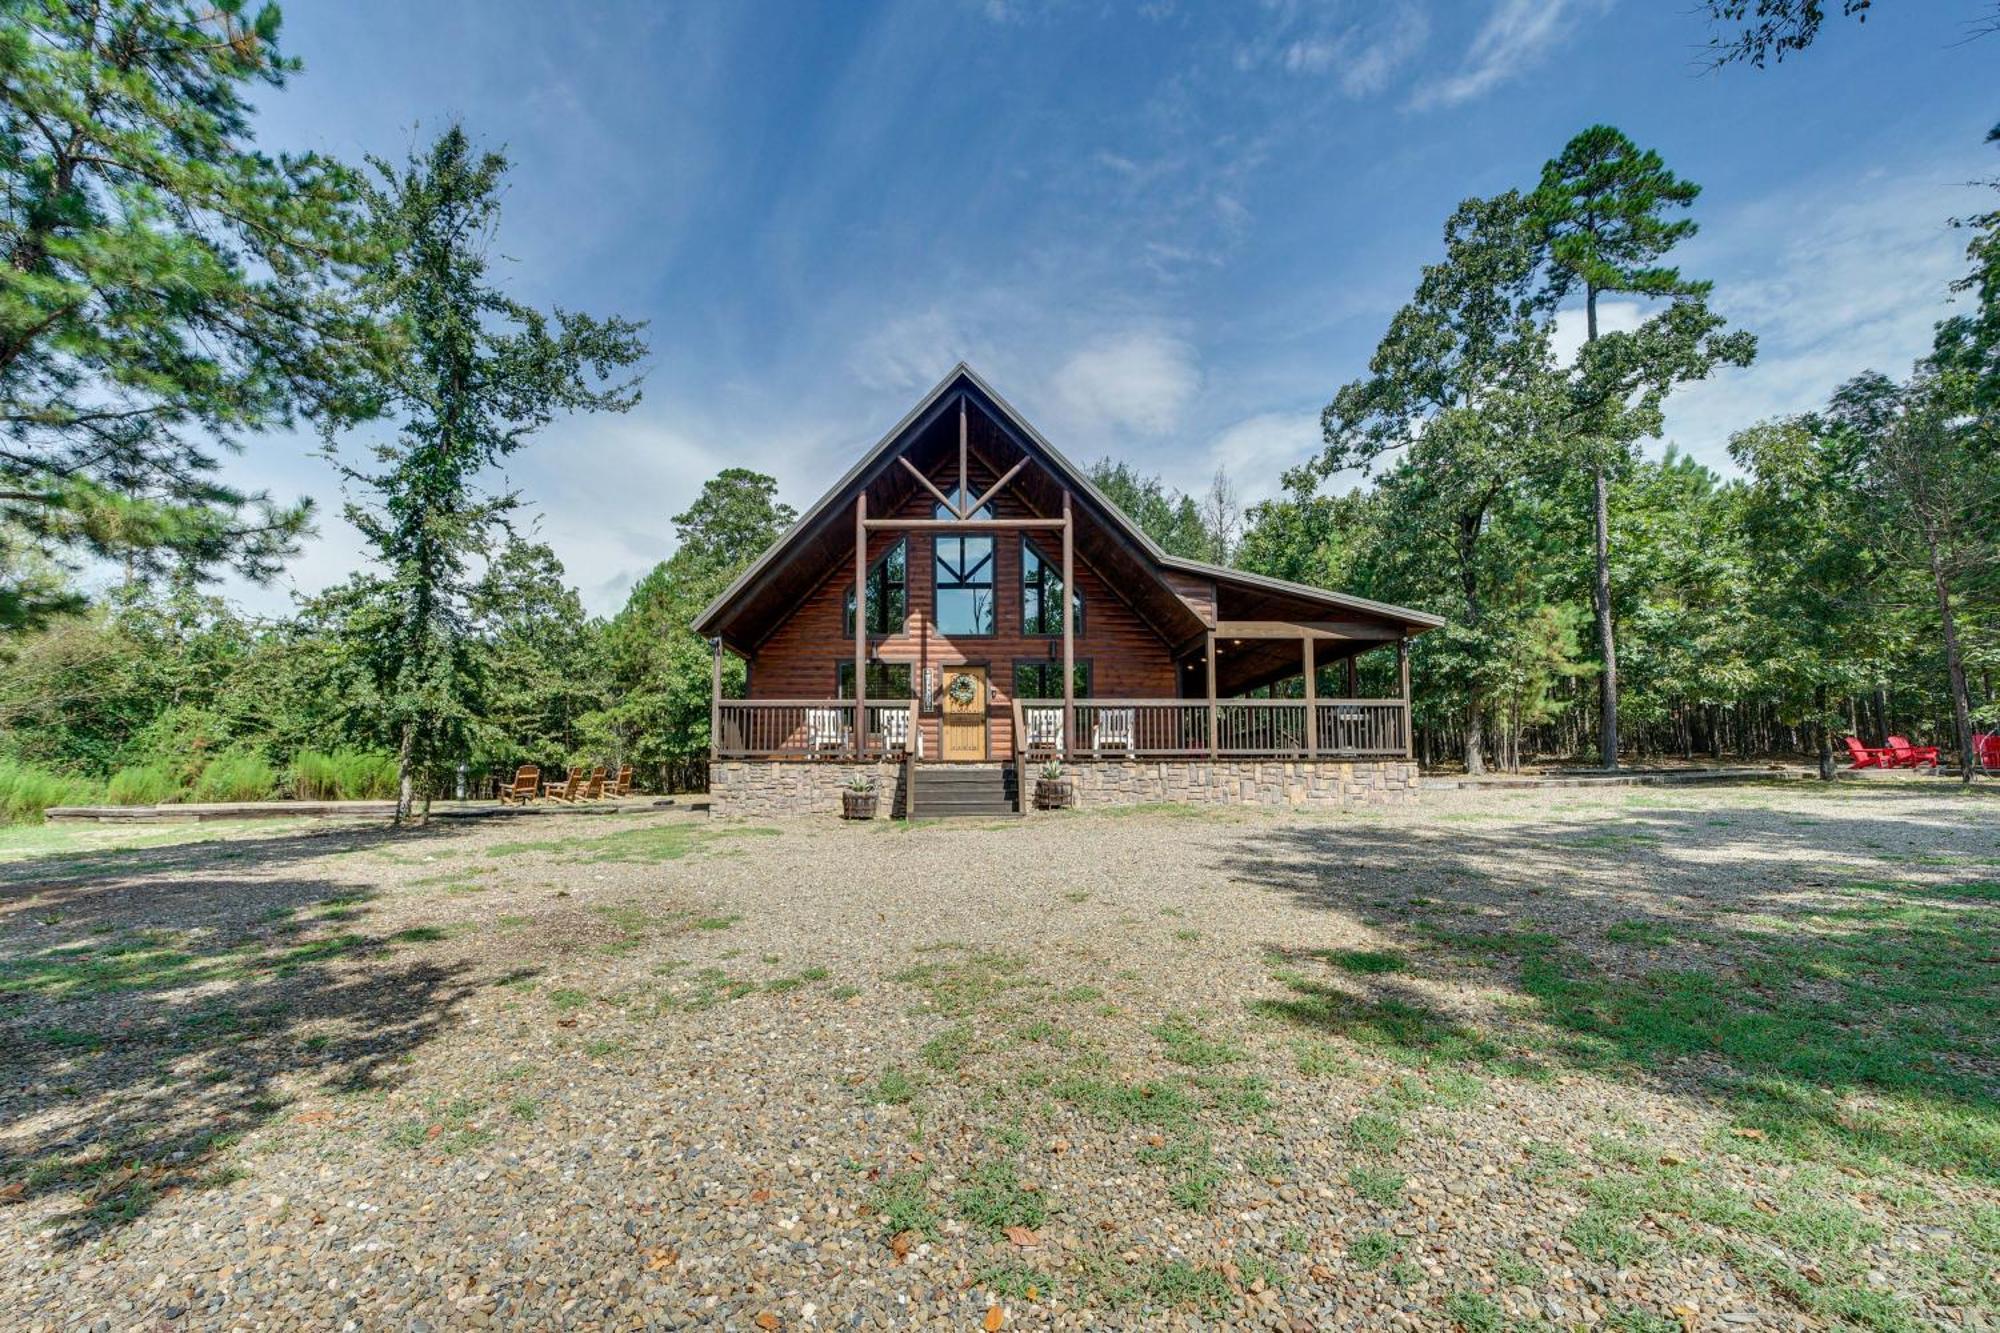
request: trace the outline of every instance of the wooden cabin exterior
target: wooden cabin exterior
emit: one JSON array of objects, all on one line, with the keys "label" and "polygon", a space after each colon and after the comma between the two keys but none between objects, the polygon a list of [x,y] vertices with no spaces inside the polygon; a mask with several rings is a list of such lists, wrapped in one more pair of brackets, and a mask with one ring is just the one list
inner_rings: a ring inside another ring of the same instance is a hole
[{"label": "wooden cabin exterior", "polygon": [[[718,812],[800,813],[838,807],[838,789],[860,767],[876,774],[896,813],[992,812],[1028,806],[1028,764],[1061,763],[1075,803],[1172,799],[1339,805],[1404,798],[1416,783],[1409,748],[1407,639],[1443,622],[1418,612],[1166,555],[969,368],[959,365],[695,620],[714,650],[711,791]],[[1394,698],[1354,699],[1354,658],[1376,649],[1396,653],[1402,690]],[[723,698],[723,653],[746,662],[744,698]],[[1290,678],[1303,684],[1292,698],[1247,697]]]}]

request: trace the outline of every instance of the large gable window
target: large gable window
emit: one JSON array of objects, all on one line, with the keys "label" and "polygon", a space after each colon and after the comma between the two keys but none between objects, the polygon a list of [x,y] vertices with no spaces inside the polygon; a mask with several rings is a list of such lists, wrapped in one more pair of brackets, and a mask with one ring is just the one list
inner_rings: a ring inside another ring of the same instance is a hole
[{"label": "large gable window", "polygon": [[[938,633],[947,636],[990,636],[996,632],[995,597],[995,543],[992,535],[939,535],[934,538],[935,594],[934,619]],[[943,520],[957,517],[942,505],[935,507],[934,516]],[[969,517],[985,519],[993,517],[990,505],[982,507]],[[967,503],[962,490],[951,497],[956,504]]]},{"label": "large gable window", "polygon": [[[1030,539],[1022,538],[1022,633],[1029,635],[1062,635],[1063,584],[1060,564],[1045,557]],[[1073,634],[1082,635],[1084,628],[1084,608],[1081,593],[1072,595],[1074,614]]]},{"label": "large gable window", "polygon": [[[867,616],[869,635],[883,636],[901,633],[907,613],[907,539],[900,538],[872,564],[868,575]],[[854,592],[850,586],[846,593],[843,621],[844,633],[851,637],[854,633]]]}]

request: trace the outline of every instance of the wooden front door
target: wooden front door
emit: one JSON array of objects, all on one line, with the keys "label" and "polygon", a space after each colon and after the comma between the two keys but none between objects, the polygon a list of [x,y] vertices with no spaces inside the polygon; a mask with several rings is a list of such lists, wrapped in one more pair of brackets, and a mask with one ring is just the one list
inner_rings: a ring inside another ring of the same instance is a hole
[{"label": "wooden front door", "polygon": [[[948,762],[981,761],[987,758],[987,712],[988,690],[987,670],[983,667],[961,666],[944,668],[944,687],[941,693],[941,759]],[[957,683],[962,679],[970,682],[970,698],[965,686]]]}]

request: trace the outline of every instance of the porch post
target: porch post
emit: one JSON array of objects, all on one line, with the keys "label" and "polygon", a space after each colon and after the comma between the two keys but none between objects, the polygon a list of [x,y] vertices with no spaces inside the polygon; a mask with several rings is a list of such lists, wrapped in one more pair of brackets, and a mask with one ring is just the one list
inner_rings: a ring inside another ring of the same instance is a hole
[{"label": "porch post", "polygon": [[1358,697],[1358,666],[1357,662],[1358,654],[1350,654],[1346,659],[1346,693],[1348,698],[1352,699]]},{"label": "porch post", "polygon": [[719,719],[722,682],[722,659],[723,653],[722,638],[718,635],[712,639],[712,664],[710,730],[711,735],[710,754],[711,762],[719,757],[720,751]]},{"label": "porch post", "polygon": [[1413,723],[1411,710],[1408,638],[1399,638],[1397,642],[1398,667],[1403,711],[1404,757],[1407,761],[1413,754]]},{"label": "porch post", "polygon": [[1071,494],[1066,488],[1063,495],[1062,528],[1062,589],[1063,603],[1060,610],[1063,633],[1063,711],[1062,730],[1064,753],[1066,759],[1073,744],[1075,718],[1074,681],[1074,609],[1076,602],[1073,578],[1073,528]]},{"label": "porch post", "polygon": [[1216,634],[1211,628],[1206,635],[1206,694],[1209,755],[1212,761],[1216,759],[1218,752],[1218,723],[1216,673]]},{"label": "porch post", "polygon": [[867,600],[867,532],[866,527],[867,503],[865,487],[857,494],[855,524],[854,589],[855,617],[854,623],[855,713],[853,732],[855,755],[857,759],[865,757],[867,693],[865,679]]},{"label": "porch post", "polygon": [[1310,634],[1302,637],[1302,656],[1304,675],[1304,694],[1306,705],[1306,740],[1308,757],[1316,760],[1318,747],[1317,727],[1316,644]]}]

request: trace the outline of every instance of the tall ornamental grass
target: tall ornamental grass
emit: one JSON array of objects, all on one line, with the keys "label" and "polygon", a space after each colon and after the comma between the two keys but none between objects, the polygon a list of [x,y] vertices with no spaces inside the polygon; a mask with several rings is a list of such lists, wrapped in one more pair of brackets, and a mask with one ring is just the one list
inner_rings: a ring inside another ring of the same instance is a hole
[{"label": "tall ornamental grass", "polygon": [[279,781],[279,774],[262,756],[253,752],[240,750],[221,753],[205,766],[196,784],[195,795],[198,800],[212,802],[248,802],[269,800],[275,795]]},{"label": "tall ornamental grass", "polygon": [[163,765],[147,764],[126,767],[115,773],[107,784],[106,797],[112,805],[142,805],[168,803],[179,799],[183,793],[178,778]]},{"label": "tall ornamental grass", "polygon": [[301,800],[381,799],[393,796],[396,785],[396,761],[393,755],[352,749],[343,749],[330,754],[314,751],[302,751],[296,756],[292,768],[292,791]]},{"label": "tall ornamental grass", "polygon": [[94,803],[102,798],[102,788],[98,783],[85,779],[56,773],[14,760],[0,759],[0,820],[9,823],[41,823],[45,810],[52,806]]}]

